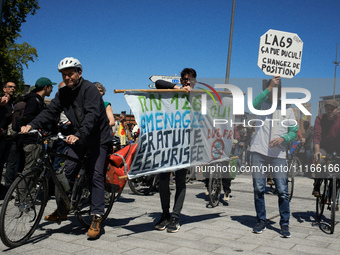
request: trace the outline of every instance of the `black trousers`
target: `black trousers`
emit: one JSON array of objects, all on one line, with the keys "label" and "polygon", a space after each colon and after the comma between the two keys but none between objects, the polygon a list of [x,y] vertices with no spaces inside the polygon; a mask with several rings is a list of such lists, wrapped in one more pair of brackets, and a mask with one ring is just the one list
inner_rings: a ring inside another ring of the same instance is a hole
[{"label": "black trousers", "polygon": [[[175,172],[175,179],[176,189],[175,200],[173,210],[172,217],[178,218],[181,211],[182,210],[185,197],[186,189],[186,177],[187,169],[180,169]],[[159,186],[159,190],[162,209],[163,213],[169,213],[170,205],[170,189],[169,185],[170,179],[170,172],[166,173],[161,173],[160,175]]]}]

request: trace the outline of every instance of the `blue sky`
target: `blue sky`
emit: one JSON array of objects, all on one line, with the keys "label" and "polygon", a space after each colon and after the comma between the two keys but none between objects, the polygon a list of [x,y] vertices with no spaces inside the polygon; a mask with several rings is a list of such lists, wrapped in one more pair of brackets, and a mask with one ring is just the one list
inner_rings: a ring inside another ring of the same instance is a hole
[{"label": "blue sky", "polygon": [[[25,41],[36,48],[39,56],[37,61],[29,64],[29,68],[24,70],[25,82],[32,85],[40,76],[45,76],[58,83],[62,80],[56,68],[60,60],[70,56],[78,58],[83,66],[83,77],[88,80],[101,82],[107,90],[104,100],[111,102],[115,114],[125,110],[129,113],[129,108],[122,94],[114,94],[113,89],[145,89],[152,82],[148,79],[152,75],[179,75],[182,68],[189,67],[196,69],[199,78],[225,78],[232,5],[232,0],[195,0],[191,1],[131,0],[118,1],[114,0],[77,0],[71,1],[60,0],[56,1],[39,1],[40,7],[36,15],[27,17],[27,22],[23,24],[19,43]],[[340,21],[340,0],[315,0],[303,1],[290,0],[282,1],[258,0],[236,0],[230,76],[232,78],[268,78],[257,65],[260,37],[270,29],[297,33],[304,43],[300,73],[292,79],[283,79],[282,84],[288,86],[293,80],[300,84],[295,86],[304,87],[310,90],[312,95],[312,119],[315,118],[319,97],[333,94],[334,79],[336,43],[340,41],[339,25]],[[255,79],[254,93],[259,92],[262,85]],[[340,82],[338,78],[336,94],[340,94]],[[245,92],[247,87],[241,84],[235,84]],[[319,80],[313,78],[329,78]],[[340,77],[339,70],[336,77]]]}]

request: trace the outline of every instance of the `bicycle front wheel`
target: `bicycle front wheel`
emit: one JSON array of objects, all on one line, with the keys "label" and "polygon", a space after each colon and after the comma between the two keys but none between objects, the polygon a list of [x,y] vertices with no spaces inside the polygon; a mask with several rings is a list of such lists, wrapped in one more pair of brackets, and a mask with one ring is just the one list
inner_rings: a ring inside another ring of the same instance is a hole
[{"label": "bicycle front wheel", "polygon": [[316,218],[320,220],[323,214],[324,210],[325,204],[327,201],[327,196],[328,190],[327,179],[325,179],[321,181],[320,190],[320,196],[316,198]]},{"label": "bicycle front wheel", "polygon": [[335,223],[335,216],[337,200],[337,193],[338,191],[336,183],[336,179],[334,176],[332,179],[332,187],[331,204],[331,224],[330,233],[332,234],[334,233]]},{"label": "bicycle front wheel", "polygon": [[287,179],[288,192],[289,198],[289,200],[290,202],[293,196],[294,188],[294,169],[291,168],[288,172]]},{"label": "bicycle front wheel", "polygon": [[209,188],[208,186],[209,192],[209,202],[212,207],[216,207],[219,203],[219,200],[222,188],[222,178],[216,173],[212,173],[210,174],[209,183]]},{"label": "bicycle front wheel", "polygon": [[9,189],[6,195],[1,209],[0,222],[0,233],[2,242],[8,247],[13,248],[21,245],[27,242],[27,240],[31,237],[40,221],[44,211],[47,202],[48,190],[48,185],[46,177],[42,175],[40,169],[33,169],[24,174],[17,177]]}]

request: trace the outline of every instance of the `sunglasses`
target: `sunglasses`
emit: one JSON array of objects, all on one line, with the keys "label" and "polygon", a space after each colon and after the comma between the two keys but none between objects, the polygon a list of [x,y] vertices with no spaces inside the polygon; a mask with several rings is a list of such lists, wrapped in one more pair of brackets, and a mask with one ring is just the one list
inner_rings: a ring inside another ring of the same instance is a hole
[{"label": "sunglasses", "polygon": [[181,79],[185,82],[190,81],[196,81],[196,79],[194,78],[183,78]]}]

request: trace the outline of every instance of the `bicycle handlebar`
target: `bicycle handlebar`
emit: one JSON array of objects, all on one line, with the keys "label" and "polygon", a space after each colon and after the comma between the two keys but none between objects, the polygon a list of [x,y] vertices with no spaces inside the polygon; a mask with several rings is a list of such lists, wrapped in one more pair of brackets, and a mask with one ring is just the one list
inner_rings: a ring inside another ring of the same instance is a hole
[{"label": "bicycle handlebar", "polygon": [[66,136],[60,133],[60,132],[57,134],[51,134],[45,133],[37,129],[32,129],[26,133],[19,132],[18,134],[23,135],[33,134],[37,133],[39,137],[43,139],[44,140],[51,140],[53,141],[59,139],[64,141],[65,143],[66,141]]},{"label": "bicycle handlebar", "polygon": [[321,156],[321,158],[328,160],[339,160],[340,158],[340,156],[339,156],[335,154],[328,154],[325,156]]}]

